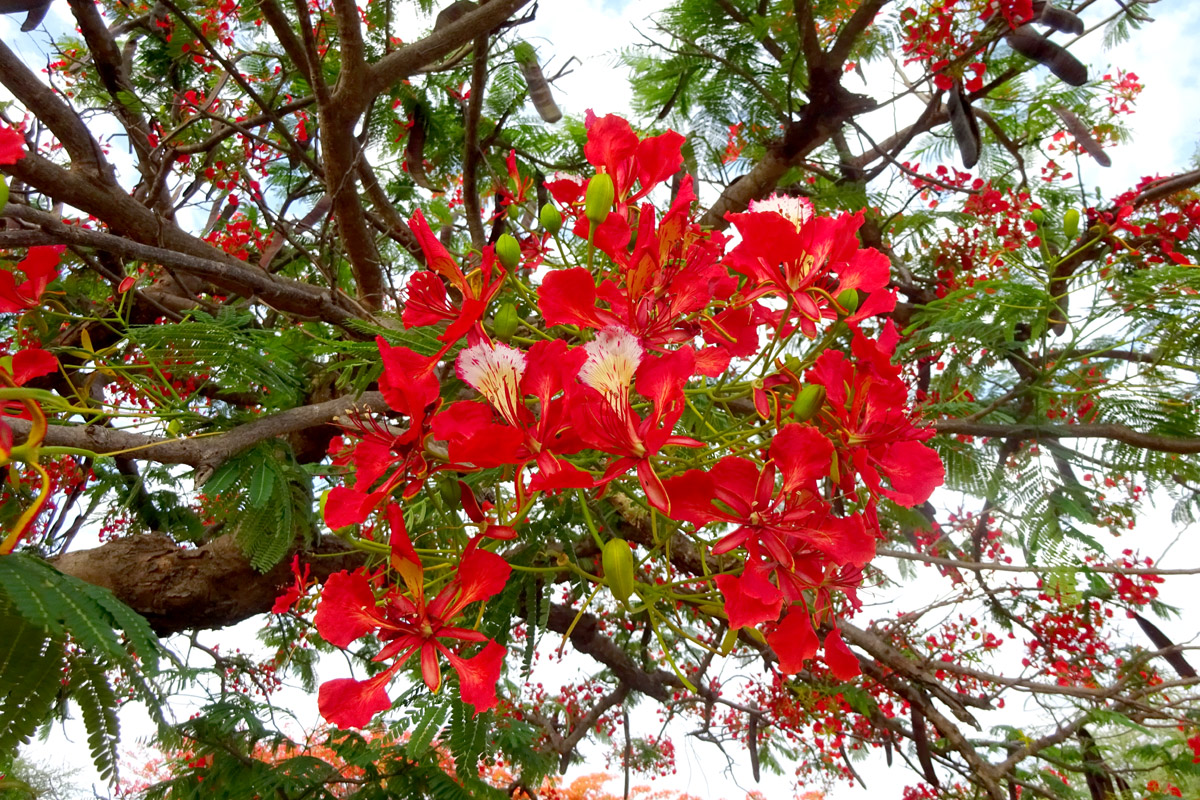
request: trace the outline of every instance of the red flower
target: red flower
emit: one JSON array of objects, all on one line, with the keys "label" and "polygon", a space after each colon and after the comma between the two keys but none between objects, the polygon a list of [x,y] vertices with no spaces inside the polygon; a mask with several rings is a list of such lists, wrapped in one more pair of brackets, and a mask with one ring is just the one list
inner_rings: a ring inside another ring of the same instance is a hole
[{"label": "red flower", "polygon": [[[47,286],[58,274],[58,265],[65,247],[61,245],[33,247],[29,249],[26,258],[16,267],[25,273],[27,279],[17,286],[13,272],[0,269],[0,313],[13,313],[35,307],[40,303],[40,299]],[[0,151],[0,163],[13,163],[3,161],[3,153]],[[0,141],[0,149],[4,143]]]},{"label": "red flower", "polygon": [[0,126],[0,165],[14,164],[26,156],[25,143],[23,136],[17,131],[5,126]]},{"label": "red flower", "polygon": [[[485,247],[479,272],[468,280],[454,258],[432,232],[421,211],[417,210],[408,224],[418,241],[426,258],[428,270],[415,273],[410,277],[407,287],[407,300],[402,315],[404,327],[426,326],[445,321],[451,323],[438,339],[446,344],[443,353],[481,320],[488,305],[499,291],[505,276],[504,268],[496,258],[492,246]],[[446,283],[455,289],[462,301],[451,301],[447,292]]]},{"label": "red flower", "polygon": [[[806,373],[806,381],[825,386],[826,406],[834,423],[831,435],[838,453],[843,490],[854,491],[856,470],[872,493],[885,495],[900,505],[911,507],[925,501],[944,480],[944,468],[935,451],[920,442],[934,435],[932,430],[916,429],[906,411],[907,390],[888,354],[876,342],[856,333],[852,343],[853,361],[840,351],[827,350],[818,358],[815,366]],[[882,484],[883,477],[889,481],[890,488]]]},{"label": "red flower", "polygon": [[[697,447],[703,444],[691,438],[671,435],[684,409],[683,387],[694,371],[695,357],[691,348],[686,346],[661,357],[645,357],[636,337],[622,328],[606,328],[584,347],[588,357],[578,372],[579,382],[570,389],[571,417],[577,434],[591,447],[620,457],[611,463],[598,483],[602,485],[635,468],[648,500],[656,508],[669,514],[670,502],[650,459],[667,445]],[[651,401],[651,413],[643,419],[632,409],[629,392],[634,385],[637,393]]]},{"label": "red flower", "polygon": [[[391,706],[384,687],[413,654],[418,657],[424,682],[431,691],[439,691],[442,682],[439,656],[444,657],[458,675],[462,697],[480,712],[497,704],[495,689],[507,649],[473,629],[457,627],[450,623],[470,604],[487,600],[502,590],[512,569],[501,557],[471,545],[463,555],[454,578],[429,602],[424,591],[424,568],[410,542],[398,506],[388,505],[387,514],[392,525],[392,565],[406,583],[407,594],[394,587],[387,589],[380,606],[368,578],[360,572],[337,572],[325,583],[314,621],[321,636],[335,646],[346,647],[358,638],[373,633],[385,643],[375,661],[395,660],[383,673],[365,681],[339,679],[323,685],[317,702],[323,716],[334,725],[361,727],[376,713]],[[464,658],[445,644],[445,640],[487,644],[474,658]]]},{"label": "red flower", "polygon": [[[592,487],[592,476],[556,458],[553,454],[574,453],[583,448],[583,443],[573,431],[562,392],[568,381],[572,379],[587,357],[583,349],[570,350],[562,340],[538,341],[525,353],[501,343],[480,342],[461,351],[456,362],[457,375],[486,398],[492,409],[479,403],[463,402],[453,404],[433,421],[434,436],[448,441],[448,452],[452,461],[484,468],[508,464],[526,464],[535,459],[540,470],[530,486],[535,490]],[[537,415],[524,402],[531,395],[536,401]]]}]

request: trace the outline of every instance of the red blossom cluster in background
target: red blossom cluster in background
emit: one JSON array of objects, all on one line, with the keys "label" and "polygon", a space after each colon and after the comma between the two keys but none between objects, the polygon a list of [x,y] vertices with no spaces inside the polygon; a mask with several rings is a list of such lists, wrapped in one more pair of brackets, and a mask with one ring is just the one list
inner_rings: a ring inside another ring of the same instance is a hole
[{"label": "red blossom cluster in background", "polygon": [[[390,703],[383,688],[408,657],[418,653],[425,684],[437,690],[441,657],[456,669],[463,698],[481,710],[494,705],[504,648],[454,621],[467,606],[500,592],[508,566],[491,549],[497,541],[520,540],[523,519],[537,499],[570,490],[608,491],[611,483],[633,477],[653,511],[690,526],[698,537],[723,528],[712,553],[736,553],[743,567],[714,577],[731,628],[760,627],[775,650],[783,673],[795,673],[823,649],[825,663],[840,679],[858,675],[858,664],[836,629],[880,538],[877,503],[884,496],[905,507],[924,502],[942,479],[942,465],[908,412],[908,388],[890,359],[899,336],[889,323],[874,339],[861,326],[895,306],[886,256],[858,244],[862,213],[820,217],[805,199],[778,197],[729,216],[742,238],[732,249],[726,236],[701,230],[693,215],[695,197],[689,176],[661,215],[648,195],[681,168],[683,137],[671,132],[642,140],[621,117],[589,117],[586,157],[615,187],[611,208],[594,209],[587,179],[559,175],[547,184],[570,228],[603,255],[590,266],[549,267],[538,285],[519,290],[535,299],[543,327],[529,343],[497,335],[487,318],[502,290],[535,273],[549,249],[548,233],[526,239],[518,263],[505,264],[490,245],[475,264],[464,267],[440,244],[418,210],[410,224],[426,256],[427,269],[410,277],[402,318],[407,328],[438,326],[442,348],[431,356],[379,340],[383,371],[379,386],[392,410],[408,419],[403,432],[362,421],[351,446],[339,444],[335,462],[353,470],[353,477],[329,493],[323,511],[332,529],[361,524],[390,539],[390,575],[337,574],[327,582],[317,609],[317,629],[339,647],[372,633],[386,644],[377,658],[392,666],[367,682],[341,678],[322,687],[321,711],[336,724],[361,725]],[[405,528],[401,505],[441,474],[498,470],[511,491],[481,506],[465,482],[456,488],[463,512],[479,530],[462,555],[450,559],[457,575],[428,601],[424,569]],[[736,376],[769,430],[765,445],[711,443],[677,431],[692,393],[728,383]],[[810,342],[832,323],[850,326],[851,352],[820,348],[801,362],[785,348],[797,335]],[[454,374],[476,397],[449,402],[444,395],[451,354]],[[710,463],[681,473],[669,463]],[[430,458],[431,442],[445,447],[443,459]],[[485,646],[470,658],[461,653],[477,643]]]}]

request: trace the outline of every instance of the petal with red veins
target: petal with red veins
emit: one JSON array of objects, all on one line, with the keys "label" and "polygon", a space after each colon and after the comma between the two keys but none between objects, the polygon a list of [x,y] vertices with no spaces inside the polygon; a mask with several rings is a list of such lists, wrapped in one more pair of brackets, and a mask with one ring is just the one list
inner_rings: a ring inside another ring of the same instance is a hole
[{"label": "petal with red veins", "polygon": [[39,348],[18,350],[12,357],[12,381],[19,386],[29,381],[56,371],[58,367],[57,359],[48,352]]},{"label": "petal with red veins", "polygon": [[824,641],[824,660],[829,667],[834,676],[840,680],[847,681],[861,674],[861,669],[858,659],[845,643],[839,630],[834,628],[827,635]]},{"label": "petal with red veins", "polygon": [[718,589],[724,597],[724,607],[729,620],[730,628],[752,627],[762,623],[777,619],[782,605],[782,597],[778,596],[772,601],[765,601],[756,597],[745,589],[744,584],[747,578],[728,575],[717,575],[715,579]]},{"label": "petal with red veins", "polygon": [[888,447],[884,455],[877,459],[878,466],[891,483],[891,490],[883,489],[884,494],[902,506],[912,507],[928,500],[934,490],[944,482],[945,473],[943,464],[935,450],[919,442],[910,440],[897,442]]},{"label": "petal with red veins", "polygon": [[815,427],[792,423],[783,426],[774,438],[770,447],[770,455],[775,462],[783,478],[782,492],[786,494],[806,486],[829,473],[834,448],[831,442]]},{"label": "petal with red veins", "polygon": [[459,566],[457,579],[461,587],[461,592],[455,605],[459,609],[470,603],[487,599],[500,592],[504,587],[511,573],[511,568],[501,556],[486,550],[475,549],[468,552],[463,558]]},{"label": "petal with red veins", "polygon": [[388,710],[392,703],[385,688],[394,671],[389,670],[363,682],[348,678],[327,681],[321,685],[318,697],[318,708],[325,720],[341,729],[365,727],[377,713]]},{"label": "petal with red veins", "polygon": [[538,290],[538,309],[547,325],[572,324],[585,327],[602,328],[605,324],[599,317],[596,307],[596,288],[592,275],[587,269],[581,267],[552,271],[547,274]]},{"label": "petal with red veins", "polygon": [[498,702],[496,688],[499,682],[502,665],[507,654],[507,648],[491,639],[479,653],[470,659],[463,659],[447,652],[448,660],[459,676],[460,692],[463,701],[473,706],[477,714],[494,707]]},{"label": "petal with red veins", "polygon": [[812,658],[816,653],[819,641],[806,609],[798,605],[793,605],[772,633],[767,634],[765,638],[778,657],[780,670],[785,674],[795,674],[802,670],[806,659]]},{"label": "petal with red veins", "polygon": [[386,622],[376,605],[376,598],[366,578],[359,572],[351,573],[343,570],[332,575],[327,579],[322,589],[314,620],[319,634],[332,645],[343,648],[379,627]]},{"label": "petal with red veins", "polygon": [[0,126],[0,164],[6,165],[15,163],[26,156],[25,141],[19,132],[8,127]]}]

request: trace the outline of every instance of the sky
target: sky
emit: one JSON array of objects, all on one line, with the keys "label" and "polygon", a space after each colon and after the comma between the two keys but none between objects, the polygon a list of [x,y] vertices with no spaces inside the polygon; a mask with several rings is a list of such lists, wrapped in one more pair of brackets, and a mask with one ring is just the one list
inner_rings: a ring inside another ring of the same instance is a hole
[{"label": "sky", "polygon": [[[1082,60],[1102,70],[1107,64],[1137,73],[1145,87],[1130,122],[1133,132],[1131,143],[1109,149],[1114,166],[1104,170],[1085,158],[1080,165],[1085,185],[1099,184],[1109,196],[1135,184],[1142,176],[1187,170],[1200,142],[1200,17],[1200,3],[1183,0],[1165,0],[1149,8],[1158,21],[1132,41],[1105,52],[1095,36],[1072,47]],[[617,49],[637,39],[635,27],[647,31],[646,16],[666,4],[661,0],[541,0],[536,20],[521,33],[537,47],[549,73],[571,54],[580,62],[555,85],[556,99],[566,114],[578,114],[591,107],[597,114],[627,112],[631,93],[616,56]],[[745,762],[726,772],[724,756],[714,748],[677,735],[678,774],[660,784],[708,798],[740,798],[746,789],[757,788],[772,797],[791,797],[791,781],[765,776],[763,784],[754,786]],[[30,755],[45,763],[66,763],[83,766],[80,781],[84,787],[95,780],[86,756],[85,735],[76,723],[64,730],[56,728],[49,741],[30,747]],[[874,800],[898,799],[902,783],[899,772],[887,772],[878,758],[859,766]],[[44,29],[28,35],[18,32],[24,14],[0,18],[0,39],[21,51],[48,53]],[[1177,536],[1165,514],[1139,531],[1139,544],[1155,557]],[[317,723],[314,698],[295,692],[280,699],[296,708],[301,725]],[[205,641],[251,641],[259,623],[251,621],[231,630],[209,635]],[[148,727],[134,708],[122,715],[128,746]],[[862,787],[841,784],[828,796],[833,800],[863,797]],[[1083,14],[1089,24],[1116,7],[1112,0],[1102,0]],[[586,751],[594,761],[571,771],[573,776],[605,768],[594,746]],[[647,702],[634,725],[644,733],[657,731]],[[55,3],[50,22],[60,30],[70,22],[65,3]],[[1178,641],[1196,635],[1185,624],[1161,626]],[[1187,605],[1186,589],[1168,584],[1167,600]],[[733,680],[734,667],[728,665],[726,679]],[[94,787],[105,797],[103,788],[97,780]],[[339,677],[331,672],[322,678]]]}]

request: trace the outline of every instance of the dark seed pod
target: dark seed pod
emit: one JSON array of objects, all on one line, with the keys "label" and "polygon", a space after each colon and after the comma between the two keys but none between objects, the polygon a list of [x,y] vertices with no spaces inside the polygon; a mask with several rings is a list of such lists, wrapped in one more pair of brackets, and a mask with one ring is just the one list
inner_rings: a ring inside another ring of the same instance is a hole
[{"label": "dark seed pod", "polygon": [[978,161],[981,148],[981,139],[977,120],[971,108],[961,81],[956,81],[949,91],[947,107],[953,133],[965,168],[970,170]]},{"label": "dark seed pod", "polygon": [[28,32],[40,25],[48,12],[51,4],[50,0],[0,0],[0,14],[9,14],[27,12],[27,17],[21,28],[21,32]]},{"label": "dark seed pod", "polygon": [[1111,160],[1100,144],[1092,135],[1088,127],[1071,111],[1059,105],[1055,105],[1051,107],[1063,123],[1066,129],[1077,141],[1084,150],[1102,167],[1111,167]]},{"label": "dark seed pod", "polygon": [[1087,82],[1087,67],[1058,44],[1051,41],[1036,31],[1031,25],[1027,24],[1013,31],[1005,39],[1014,51],[1049,68],[1054,75],[1070,85],[1081,86]]},{"label": "dark seed pod", "polygon": [[413,110],[412,121],[405,147],[405,163],[406,169],[415,183],[424,188],[431,190],[436,190],[426,175],[424,163],[424,150],[428,134],[428,118],[422,106],[418,103]]},{"label": "dark seed pod", "polygon": [[1072,12],[1058,7],[1047,1],[1033,3],[1034,16],[1032,22],[1042,25],[1055,30],[1074,35],[1081,35],[1085,29],[1082,19]]},{"label": "dark seed pod", "polygon": [[[1162,650],[1175,647],[1174,643],[1156,626],[1140,614],[1134,614],[1135,620],[1156,648]],[[1164,653],[1163,657],[1175,670],[1181,678],[1197,678],[1197,670],[1186,660],[1182,654],[1176,650]]]},{"label": "dark seed pod", "polygon": [[529,43],[522,41],[515,46],[514,55],[521,69],[527,85],[531,101],[541,118],[548,123],[555,123],[561,119],[562,114],[555,101],[550,87],[540,67],[534,48]]},{"label": "dark seed pod", "polygon": [[918,705],[911,704],[911,718],[914,742],[919,762],[924,776],[927,782],[936,788],[940,788],[940,782],[934,769],[930,747],[926,732],[924,715]]},{"label": "dark seed pod", "polygon": [[435,19],[434,31],[437,31],[455,22],[463,16],[477,8],[477,4],[469,0],[456,0],[456,2],[452,3],[441,10]]}]

